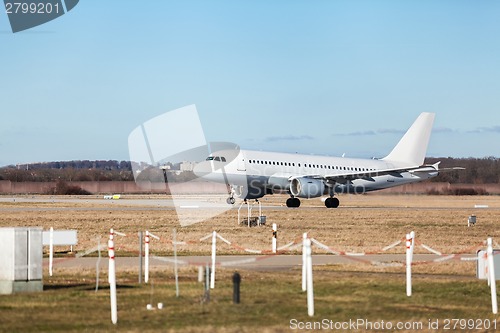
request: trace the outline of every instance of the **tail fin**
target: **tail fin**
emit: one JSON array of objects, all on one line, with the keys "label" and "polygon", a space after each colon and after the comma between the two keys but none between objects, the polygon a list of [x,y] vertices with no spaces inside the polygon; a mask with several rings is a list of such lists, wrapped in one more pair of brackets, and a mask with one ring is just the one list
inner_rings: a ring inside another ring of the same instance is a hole
[{"label": "tail fin", "polygon": [[421,113],[412,125],[394,148],[387,156],[382,159],[387,161],[403,163],[409,166],[419,166],[423,164],[427,149],[435,116],[435,113]]}]

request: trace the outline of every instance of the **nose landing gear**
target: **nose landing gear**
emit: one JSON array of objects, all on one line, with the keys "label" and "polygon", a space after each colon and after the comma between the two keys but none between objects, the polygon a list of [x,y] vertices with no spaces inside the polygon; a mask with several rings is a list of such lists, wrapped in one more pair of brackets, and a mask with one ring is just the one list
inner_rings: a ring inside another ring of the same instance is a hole
[{"label": "nose landing gear", "polygon": [[236,191],[234,187],[228,184],[226,184],[227,189],[229,197],[226,200],[227,204],[232,205],[236,204],[235,203],[235,199],[234,196]]}]

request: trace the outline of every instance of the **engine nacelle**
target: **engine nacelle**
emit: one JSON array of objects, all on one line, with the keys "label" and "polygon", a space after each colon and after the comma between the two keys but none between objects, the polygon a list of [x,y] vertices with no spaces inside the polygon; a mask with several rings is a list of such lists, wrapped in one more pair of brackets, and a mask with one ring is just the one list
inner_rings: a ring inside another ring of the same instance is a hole
[{"label": "engine nacelle", "polygon": [[290,186],[290,190],[291,194],[295,197],[304,198],[311,198],[318,197],[323,195],[325,191],[325,183],[321,180],[316,179],[301,177],[292,179]]}]

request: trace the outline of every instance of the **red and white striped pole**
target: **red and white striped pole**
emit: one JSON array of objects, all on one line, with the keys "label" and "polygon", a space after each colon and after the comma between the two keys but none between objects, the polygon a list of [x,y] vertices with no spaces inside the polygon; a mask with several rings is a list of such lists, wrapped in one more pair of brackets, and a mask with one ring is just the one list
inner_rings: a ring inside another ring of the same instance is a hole
[{"label": "red and white striped pole", "polygon": [[410,248],[411,256],[411,260],[413,263],[413,258],[415,243],[415,232],[413,231],[410,232],[411,242]]},{"label": "red and white striped pole", "polygon": [[109,237],[108,246],[109,266],[108,279],[110,287],[110,292],[111,314],[111,319],[113,324],[117,324],[117,307],[116,284],[116,277],[115,262],[114,239],[114,234],[113,229],[110,229],[110,233]]},{"label": "red and white striped pole", "polygon": [[406,234],[406,293],[409,298],[412,294],[412,284],[411,275],[412,255],[412,241],[411,234]]}]

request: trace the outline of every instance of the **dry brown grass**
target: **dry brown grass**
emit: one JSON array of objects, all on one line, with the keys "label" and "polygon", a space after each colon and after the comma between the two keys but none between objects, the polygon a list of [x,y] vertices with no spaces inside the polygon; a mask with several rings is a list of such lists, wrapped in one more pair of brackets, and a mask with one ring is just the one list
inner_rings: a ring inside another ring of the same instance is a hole
[{"label": "dry brown grass", "polygon": [[[304,201],[300,209],[275,208],[285,201],[285,196],[270,196],[263,200],[268,226],[251,228],[236,225],[237,210],[232,210],[203,223],[181,228],[173,209],[116,205],[116,201],[103,203],[87,197],[60,202],[29,203],[14,201],[0,203],[0,226],[41,226],[46,229],[52,226],[57,229],[78,229],[79,243],[75,251],[83,251],[96,245],[97,236],[103,243],[111,226],[132,236],[116,241],[117,250],[133,252],[137,247],[137,231],[148,229],[166,239],[170,239],[173,227],[177,229],[178,240],[196,240],[216,229],[226,238],[244,247],[256,249],[270,249],[271,223],[280,224],[278,241],[281,245],[300,237],[306,230],[313,237],[334,248],[347,251],[376,251],[402,237],[413,229],[420,241],[444,253],[456,253],[468,248],[468,254],[489,235],[499,240],[498,216],[500,212],[500,197],[460,197],[393,195],[365,195],[361,196],[340,196],[343,206],[335,210],[327,210],[319,200]],[[174,298],[173,270],[155,268],[151,273],[152,285],[136,284],[137,274],[130,269],[119,269],[119,330],[135,332],[159,331],[178,332],[288,332],[291,317],[307,322],[304,294],[300,292],[300,267],[283,272],[268,272],[242,271],[243,302],[238,307],[231,304],[231,270],[219,269],[217,287],[212,294],[212,303],[204,305],[200,303],[201,285],[195,282],[197,274],[195,266],[180,269],[181,298]],[[345,264],[314,267],[316,319],[324,317],[344,322],[352,318],[366,318],[370,320],[413,321],[427,323],[428,319],[459,318],[494,318],[489,305],[489,290],[485,282],[474,279],[475,263],[451,261],[437,265],[418,265],[414,267],[414,295],[409,299],[404,292],[404,267],[387,267]],[[1,320],[0,332],[23,331],[110,331],[109,302],[105,271],[101,276],[101,291],[94,293],[95,271],[90,269],[60,267],[54,277],[49,277],[44,268],[44,293],[0,297]],[[210,253],[210,245],[209,241],[180,247],[181,254]],[[153,241],[153,251],[171,252],[172,245],[165,241]],[[164,301],[165,311],[146,311],[144,306],[152,301]],[[478,225],[472,228],[466,226],[467,217],[474,213],[478,216]],[[226,245],[220,245],[217,252],[242,253]],[[404,245],[399,245],[391,253],[404,253]],[[489,209],[474,209],[475,204],[489,205]],[[120,203],[127,203],[127,196]],[[425,252],[417,247],[417,252]]]},{"label": "dry brown grass", "polygon": [[[0,227],[11,226],[42,226],[45,230],[52,226],[56,229],[78,229],[79,244],[75,247],[75,251],[83,251],[96,245],[98,236],[104,242],[110,227],[131,235],[125,240],[117,241],[117,250],[135,252],[137,247],[137,231],[147,229],[163,237],[163,241],[154,243],[155,252],[171,252],[173,246],[166,240],[171,238],[173,228],[177,229],[178,240],[197,240],[215,230],[227,239],[245,248],[264,250],[270,249],[271,225],[276,222],[279,226],[278,241],[281,245],[300,238],[303,232],[309,232],[311,236],[335,249],[356,252],[376,252],[383,247],[400,239],[409,231],[415,231],[418,240],[444,253],[455,253],[465,251],[474,253],[474,248],[489,236],[499,239],[498,219],[500,212],[500,197],[492,196],[473,197],[398,195],[348,195],[340,196],[342,206],[338,209],[326,209],[320,200],[303,200],[300,209],[287,209],[282,206],[286,196],[266,196],[263,201],[263,214],[267,216],[267,226],[250,228],[237,224],[237,211],[233,209],[208,221],[186,227],[180,227],[174,209],[143,206],[127,206],[127,198],[142,198],[167,199],[166,196],[125,196],[120,202],[96,203],[95,198],[83,197],[77,202],[73,196],[68,202],[4,202],[0,204]],[[211,245],[207,242],[178,247],[181,254],[209,253]],[[467,217],[476,213],[478,222],[475,227],[467,228]],[[220,247],[221,253],[243,253],[237,249],[224,245]],[[391,253],[404,253],[404,246],[394,248]],[[474,209],[475,204],[489,205],[489,209]],[[415,252],[426,253],[417,247]],[[56,197],[63,200],[67,197]]]}]

